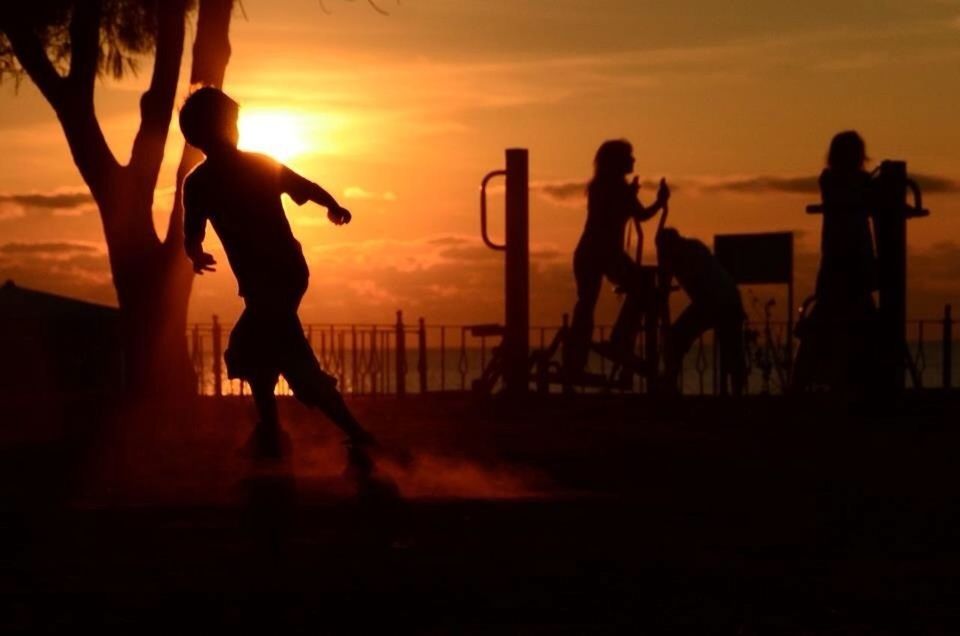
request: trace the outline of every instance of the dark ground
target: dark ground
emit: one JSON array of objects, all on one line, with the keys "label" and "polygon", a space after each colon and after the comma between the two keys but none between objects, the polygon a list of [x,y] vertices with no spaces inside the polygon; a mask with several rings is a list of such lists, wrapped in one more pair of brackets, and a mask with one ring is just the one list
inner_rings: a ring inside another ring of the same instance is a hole
[{"label": "dark ground", "polygon": [[868,415],[853,415],[824,399],[728,401],[709,399],[662,403],[616,397],[550,398],[515,407],[458,396],[357,399],[356,413],[391,446],[403,445],[415,454],[410,469],[388,468],[406,498],[400,501],[356,493],[340,474],[345,457],[326,421],[289,402],[282,406],[296,445],[293,460],[282,468],[260,468],[237,454],[252,421],[249,405],[236,399],[208,400],[173,413],[151,407],[149,416],[86,415],[88,404],[47,405],[44,417],[23,414],[32,399],[9,400],[3,416],[0,581],[0,632],[74,629],[78,626],[117,627],[129,633],[251,628],[263,632],[362,633],[375,630],[403,633],[949,634],[960,633],[960,505],[955,457],[960,449],[960,400],[932,394]]}]

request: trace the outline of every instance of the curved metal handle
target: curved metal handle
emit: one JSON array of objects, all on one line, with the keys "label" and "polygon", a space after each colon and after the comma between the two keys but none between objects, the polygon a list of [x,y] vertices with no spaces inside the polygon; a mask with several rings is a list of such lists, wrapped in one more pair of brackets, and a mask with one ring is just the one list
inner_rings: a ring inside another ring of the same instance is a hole
[{"label": "curved metal handle", "polygon": [[493,250],[502,251],[506,251],[506,244],[501,245],[493,243],[490,239],[487,232],[487,217],[486,190],[488,182],[492,179],[499,176],[506,176],[507,170],[498,170],[489,173],[482,179],[480,190],[481,233],[484,243]]},{"label": "curved metal handle", "polygon": [[914,208],[918,210],[923,210],[922,199],[922,194],[919,185],[915,181],[911,179],[907,179],[907,185],[909,189],[913,192],[914,198]]},{"label": "curved metal handle", "polygon": [[907,179],[907,186],[912,192],[914,196],[914,207],[908,212],[908,216],[915,217],[929,216],[929,211],[923,208],[922,199],[922,195],[920,187],[913,179]]}]

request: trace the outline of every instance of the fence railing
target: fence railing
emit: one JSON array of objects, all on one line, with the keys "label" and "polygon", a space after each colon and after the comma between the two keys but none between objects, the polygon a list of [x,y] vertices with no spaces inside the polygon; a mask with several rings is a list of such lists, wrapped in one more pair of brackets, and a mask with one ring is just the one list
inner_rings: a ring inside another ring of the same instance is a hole
[{"label": "fence railing", "polygon": [[[337,379],[341,391],[355,395],[400,395],[433,392],[467,391],[482,375],[500,339],[489,331],[465,325],[430,325],[421,318],[411,325],[405,323],[400,311],[394,324],[304,324],[305,335],[322,368]],[[960,362],[955,355],[953,321],[948,305],[942,318],[908,321],[908,347],[920,388],[953,387],[954,371]],[[786,351],[786,322],[746,322],[747,393],[777,393],[784,391],[789,375],[789,356]],[[215,315],[211,322],[189,325],[187,336],[200,395],[243,395],[250,390],[239,380],[228,378],[223,357],[232,325],[220,322]],[[719,389],[717,355],[711,332],[700,337],[683,360],[680,381],[682,393],[697,395],[716,394]],[[531,348],[546,348],[563,326],[532,326],[530,336]],[[612,363],[592,353],[587,365],[590,371],[607,375]],[[635,376],[632,384],[617,390],[640,391],[645,389],[644,379]],[[606,340],[610,326],[596,326],[594,336],[598,340]],[[292,392],[281,377],[277,393],[288,395]]]}]

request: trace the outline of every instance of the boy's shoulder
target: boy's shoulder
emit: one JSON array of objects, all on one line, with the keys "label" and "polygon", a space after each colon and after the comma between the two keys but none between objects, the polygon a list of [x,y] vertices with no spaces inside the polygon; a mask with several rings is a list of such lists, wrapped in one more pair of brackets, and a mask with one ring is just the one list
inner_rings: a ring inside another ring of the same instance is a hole
[{"label": "boy's shoulder", "polygon": [[270,156],[262,153],[248,151],[238,150],[237,155],[238,160],[254,169],[258,169],[274,171],[279,169],[281,165],[277,160]]},{"label": "boy's shoulder", "polygon": [[259,172],[272,172],[279,171],[281,164],[271,157],[265,154],[238,150],[236,154],[228,159],[213,160],[206,158],[197,164],[185,177],[185,183],[192,183],[197,186],[211,179],[215,180],[224,172],[235,176],[238,171]]},{"label": "boy's shoulder", "polygon": [[209,161],[206,158],[195,165],[187,174],[184,178],[184,186],[185,188],[191,185],[196,186],[206,179],[210,171]]}]

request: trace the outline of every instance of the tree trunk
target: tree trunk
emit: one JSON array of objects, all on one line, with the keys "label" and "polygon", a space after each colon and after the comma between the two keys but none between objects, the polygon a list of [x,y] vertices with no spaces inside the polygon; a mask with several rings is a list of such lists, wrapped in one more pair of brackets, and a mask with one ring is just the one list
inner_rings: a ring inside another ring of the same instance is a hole
[{"label": "tree trunk", "polygon": [[[194,274],[183,249],[183,214],[181,191],[183,178],[201,159],[200,152],[185,144],[176,178],[176,192],[165,239],[160,243],[152,223],[153,184],[148,175],[128,174],[126,184],[132,192],[121,194],[113,204],[124,209],[111,230],[105,220],[113,215],[104,209],[105,229],[124,328],[124,341],[127,348],[127,375],[133,395],[162,395],[190,393],[197,389],[197,380],[187,346],[187,313]],[[230,56],[229,27],[234,0],[200,0],[190,79],[191,83],[221,87]],[[136,186],[147,182],[150,191],[143,191]],[[132,163],[128,168],[134,170],[139,166]]]},{"label": "tree trunk", "polygon": [[[141,119],[128,166],[120,166],[106,142],[95,113],[93,95],[100,50],[101,3],[78,3],[70,22],[71,55],[69,75],[59,74],[31,26],[16,20],[3,25],[18,60],[57,113],[75,163],[99,207],[120,308],[128,390],[134,395],[192,392],[197,385],[187,346],[186,317],[193,274],[183,250],[183,212],[179,195],[183,177],[199,159],[199,152],[186,146],[177,173],[176,196],[166,237],[161,242],[153,223],[153,200],[172,115],[183,50],[188,0],[168,0],[159,12],[155,62],[150,86],[140,100]],[[199,0],[190,82],[221,86],[230,55],[229,26],[234,0]]]}]

